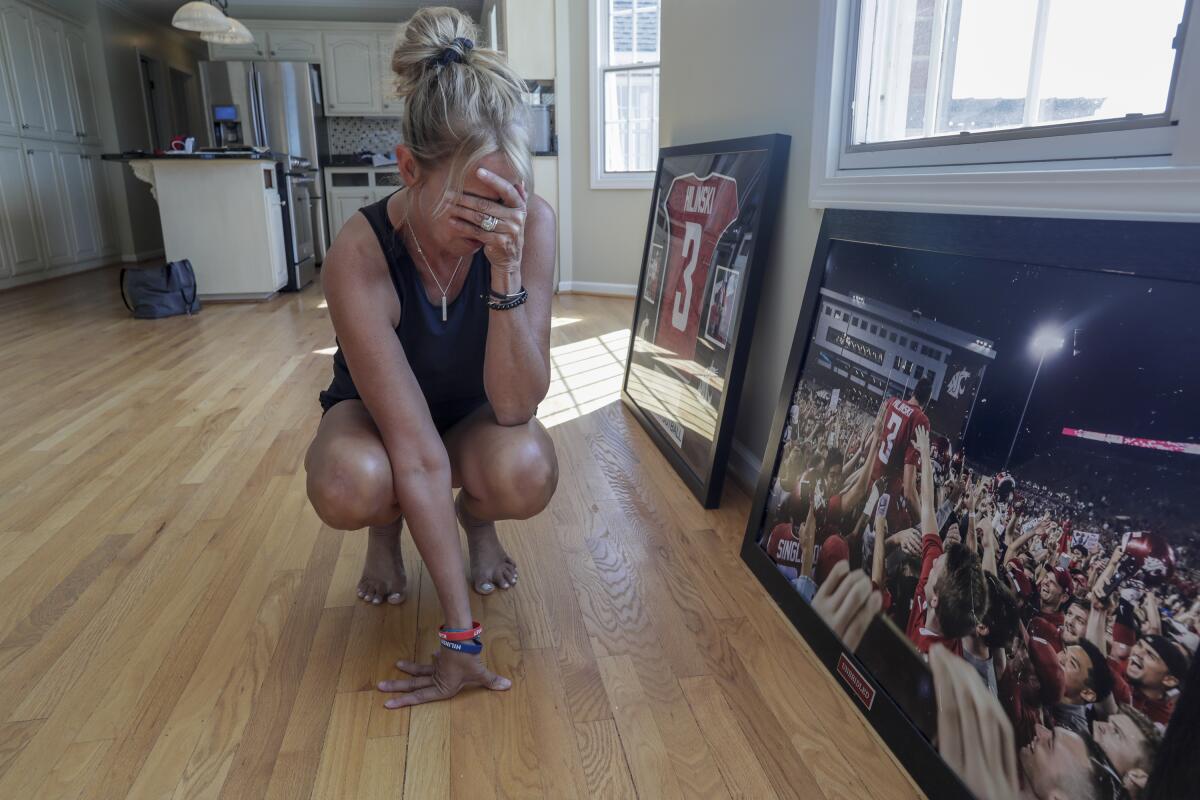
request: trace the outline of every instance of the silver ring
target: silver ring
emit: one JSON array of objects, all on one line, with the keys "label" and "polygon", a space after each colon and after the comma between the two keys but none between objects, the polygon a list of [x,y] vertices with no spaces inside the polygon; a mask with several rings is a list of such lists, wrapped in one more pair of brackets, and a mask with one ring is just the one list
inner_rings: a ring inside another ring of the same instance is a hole
[{"label": "silver ring", "polygon": [[480,223],[480,227],[487,232],[493,232],[499,223],[499,219],[490,215],[485,215]]}]

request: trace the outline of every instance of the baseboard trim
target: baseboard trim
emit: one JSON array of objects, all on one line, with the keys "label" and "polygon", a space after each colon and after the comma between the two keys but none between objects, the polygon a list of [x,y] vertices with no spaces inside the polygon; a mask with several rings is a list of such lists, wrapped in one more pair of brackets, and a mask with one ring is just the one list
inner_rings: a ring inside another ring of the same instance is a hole
[{"label": "baseboard trim", "polygon": [[110,256],[54,267],[44,270],[22,274],[0,279],[0,291],[6,290],[65,277],[119,263],[115,257]]},{"label": "baseboard trim", "polygon": [[120,260],[124,263],[135,263],[147,260],[165,257],[165,249],[160,248],[155,250],[130,253],[121,253]]},{"label": "baseboard trim", "polygon": [[754,453],[740,441],[733,439],[727,466],[728,473],[749,497],[753,497],[762,467],[762,460],[760,455]]},{"label": "baseboard trim", "polygon": [[579,294],[622,297],[635,297],[637,289],[636,285],[631,284],[567,281],[559,284],[559,292],[563,294]]}]

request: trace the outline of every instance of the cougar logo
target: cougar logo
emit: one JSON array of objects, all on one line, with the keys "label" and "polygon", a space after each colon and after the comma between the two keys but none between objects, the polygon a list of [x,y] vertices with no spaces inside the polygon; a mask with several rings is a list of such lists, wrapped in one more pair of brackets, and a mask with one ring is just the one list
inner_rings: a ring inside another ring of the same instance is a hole
[{"label": "cougar logo", "polygon": [[970,376],[969,370],[961,369],[953,375],[949,381],[947,387],[947,393],[955,399],[959,399],[966,390],[966,383]]}]

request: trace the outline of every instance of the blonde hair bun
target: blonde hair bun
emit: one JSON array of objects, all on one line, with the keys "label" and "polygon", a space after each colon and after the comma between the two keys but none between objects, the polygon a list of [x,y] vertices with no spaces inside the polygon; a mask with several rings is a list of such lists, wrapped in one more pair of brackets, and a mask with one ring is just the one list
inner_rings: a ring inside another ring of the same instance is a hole
[{"label": "blonde hair bun", "polygon": [[419,163],[430,168],[449,163],[450,177],[446,187],[447,195],[461,190],[467,168],[482,157],[498,151],[503,153],[532,193],[532,179],[527,108],[522,97],[527,87],[498,50],[477,46],[477,26],[463,13],[451,7],[425,7],[412,16],[392,53],[391,66],[396,82],[396,93],[406,100],[402,127],[403,139]]}]

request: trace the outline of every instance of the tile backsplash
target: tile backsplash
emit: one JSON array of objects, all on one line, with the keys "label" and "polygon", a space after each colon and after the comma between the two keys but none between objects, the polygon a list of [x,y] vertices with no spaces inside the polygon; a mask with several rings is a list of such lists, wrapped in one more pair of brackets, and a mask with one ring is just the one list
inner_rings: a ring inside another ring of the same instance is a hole
[{"label": "tile backsplash", "polygon": [[360,117],[349,117],[335,116],[327,118],[330,152],[334,154],[354,154],[364,151],[383,153],[389,153],[402,141],[401,118]]}]

